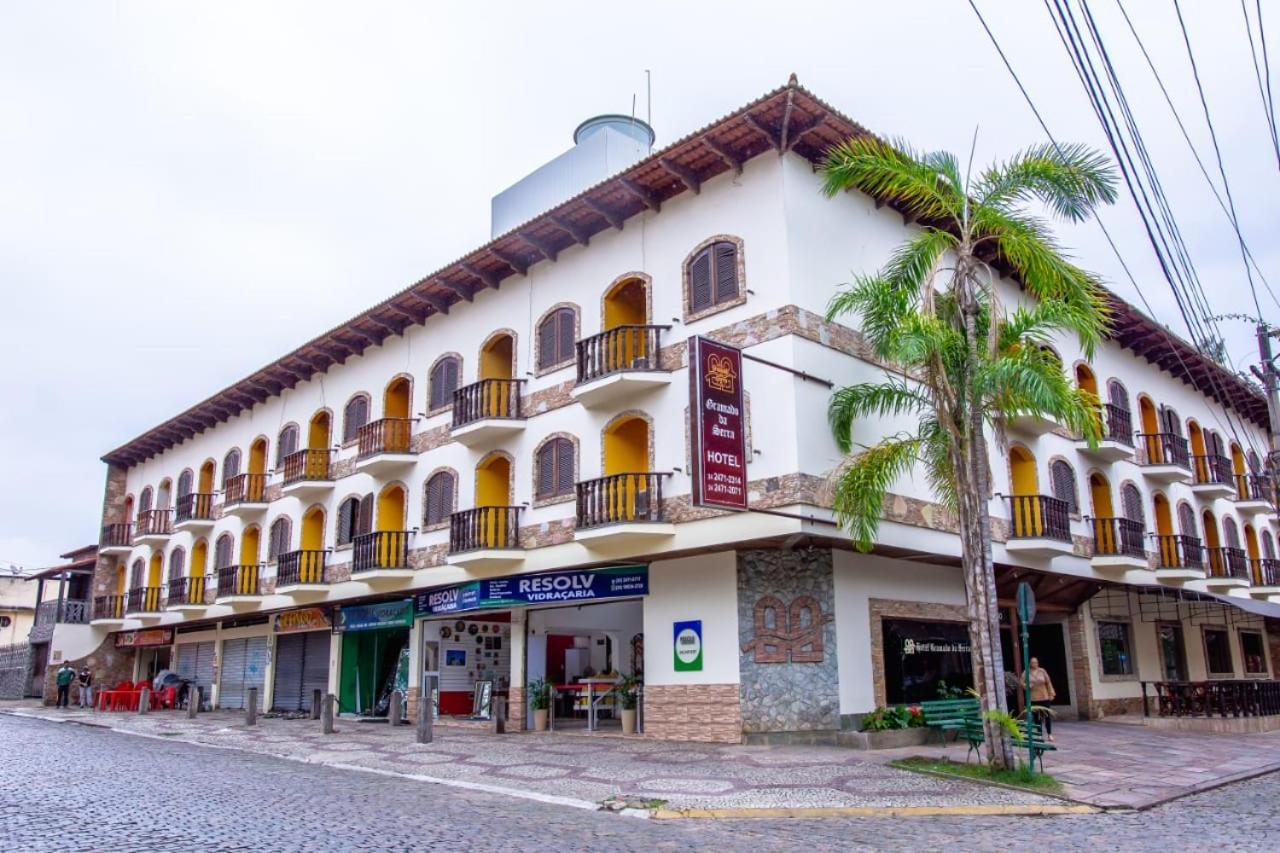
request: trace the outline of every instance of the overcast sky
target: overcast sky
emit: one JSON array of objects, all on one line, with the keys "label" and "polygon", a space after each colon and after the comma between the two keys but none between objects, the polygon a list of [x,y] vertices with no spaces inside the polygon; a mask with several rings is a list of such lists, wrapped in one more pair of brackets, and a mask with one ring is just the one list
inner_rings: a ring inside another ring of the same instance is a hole
[{"label": "overcast sky", "polygon": [[[489,197],[564,149],[577,122],[596,113],[630,111],[634,93],[644,116],[644,68],[653,72],[652,117],[661,146],[785,82],[789,74],[872,131],[966,154],[978,128],[977,160],[984,162],[1045,138],[964,0],[780,4],[735,2],[555,3],[416,3],[28,3],[0,0],[0,335],[5,347],[0,394],[0,563],[49,566],[60,552],[97,540],[105,471],[100,455],[488,239]],[[1280,175],[1267,135],[1240,11],[1234,2],[1183,2],[1246,237],[1264,272],[1280,287],[1276,233]],[[1254,313],[1233,233],[1202,178],[1111,0],[1091,0],[1215,310]],[[1041,3],[979,0],[981,7],[1057,137],[1103,145],[1103,139]],[[1170,0],[1125,0],[1212,171],[1209,140]],[[1185,334],[1130,203],[1104,214],[1157,316]],[[1061,231],[1078,256],[1132,302],[1138,297],[1093,226]],[[1232,356],[1243,365],[1253,353],[1251,326],[1228,321]],[[1280,321],[1276,301],[1262,294],[1269,321]],[[1280,28],[1280,4],[1263,3]]]}]

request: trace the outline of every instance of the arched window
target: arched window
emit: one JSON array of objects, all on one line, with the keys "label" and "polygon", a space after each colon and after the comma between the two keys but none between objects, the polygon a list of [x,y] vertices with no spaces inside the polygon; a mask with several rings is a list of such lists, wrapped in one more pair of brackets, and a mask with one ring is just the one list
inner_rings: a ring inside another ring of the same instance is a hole
[{"label": "arched window", "polygon": [[174,549],[170,555],[169,571],[168,576],[170,581],[181,579],[185,573],[185,552],[183,548],[179,547]]},{"label": "arched window", "polygon": [[545,370],[571,361],[575,358],[576,314],[575,309],[568,307],[561,307],[549,313],[538,325],[538,353],[537,366],[539,370]]},{"label": "arched window", "polygon": [[340,504],[337,514],[336,542],[340,545],[350,544],[356,536],[372,532],[373,498],[371,494],[361,498],[353,496],[346,499]]},{"label": "arched window", "polygon": [[1179,530],[1181,535],[1199,539],[1199,537],[1194,510],[1188,503],[1184,502],[1179,504],[1178,509],[1178,514]]},{"label": "arched window", "polygon": [[268,560],[275,560],[291,550],[291,520],[286,516],[281,516],[272,523],[269,534]]},{"label": "arched window", "polygon": [[130,588],[135,589],[143,587],[144,583],[144,577],[145,565],[143,559],[137,559],[132,563],[130,578]]},{"label": "arched window", "polygon": [[1121,493],[1121,502],[1123,515],[1127,520],[1143,523],[1144,519],[1143,507],[1141,494],[1135,485],[1131,483],[1127,483],[1122,486]]},{"label": "arched window", "polygon": [[1261,466],[1259,457],[1256,451],[1251,449],[1247,454],[1246,459],[1249,473],[1258,474],[1261,472]]},{"label": "arched window", "polygon": [[152,507],[153,499],[153,491],[151,487],[147,486],[142,490],[139,501],[139,512],[142,513],[148,512]]},{"label": "arched window", "polygon": [[217,539],[215,547],[215,569],[221,569],[233,565],[234,540],[230,533],[224,533]]},{"label": "arched window", "polygon": [[429,526],[440,524],[448,521],[453,510],[455,486],[455,476],[449,471],[440,471],[431,476],[426,483],[424,499],[424,525]]},{"label": "arched window", "polygon": [[441,359],[434,365],[429,376],[429,408],[433,410],[442,408],[452,404],[454,393],[459,386],[461,370],[461,360],[456,357],[450,356]]},{"label": "arched window", "polygon": [[241,453],[238,448],[233,448],[224,456],[223,467],[222,484],[224,489],[229,480],[240,474]]},{"label": "arched window", "polygon": [[1116,379],[1112,379],[1107,382],[1108,401],[1111,405],[1127,413],[1130,412],[1130,406],[1128,392],[1122,383]]},{"label": "arched window", "polygon": [[343,441],[348,442],[356,440],[360,428],[368,422],[369,416],[369,397],[365,394],[361,394],[352,398],[346,405],[344,409]]},{"label": "arched window", "polygon": [[276,467],[283,465],[283,460],[297,451],[299,444],[299,429],[297,425],[291,423],[284,427],[279,434],[277,445]]},{"label": "arched window", "polygon": [[1240,548],[1240,541],[1239,532],[1235,521],[1231,517],[1223,518],[1222,524],[1224,532],[1225,543],[1228,548]]},{"label": "arched window", "polygon": [[177,490],[177,495],[180,499],[191,494],[194,482],[194,472],[190,469],[184,469],[181,473],[178,479]]},{"label": "arched window", "polygon": [[688,307],[690,312],[697,312],[733,301],[739,296],[740,288],[738,269],[738,248],[733,242],[720,241],[711,244],[698,251],[687,263],[686,275],[688,282]]},{"label": "arched window", "polygon": [[1270,560],[1275,558],[1275,553],[1273,537],[1270,531],[1264,530],[1261,536],[1262,553],[1264,558]]},{"label": "arched window", "polygon": [[542,499],[574,494],[574,445],[568,438],[556,437],[545,442],[537,451],[536,497]]},{"label": "arched window", "polygon": [[1078,513],[1079,505],[1075,473],[1072,467],[1063,460],[1055,460],[1050,465],[1050,474],[1053,493],[1054,497],[1066,503],[1070,513]]}]

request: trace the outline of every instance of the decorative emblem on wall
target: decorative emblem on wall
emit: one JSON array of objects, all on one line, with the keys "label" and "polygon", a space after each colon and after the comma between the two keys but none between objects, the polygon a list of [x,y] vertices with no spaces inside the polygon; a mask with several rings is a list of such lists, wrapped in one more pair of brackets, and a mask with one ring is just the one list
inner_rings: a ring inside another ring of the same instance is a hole
[{"label": "decorative emblem on wall", "polygon": [[767,595],[758,599],[754,607],[754,639],[742,645],[742,652],[754,652],[755,663],[822,663],[825,657],[823,634],[823,626],[834,619],[833,614],[824,614],[817,599],[808,595],[796,596],[788,606],[776,597]]},{"label": "decorative emblem on wall", "polygon": [[706,382],[710,388],[727,393],[735,393],[735,381],[737,377],[731,360],[726,357],[714,354],[708,357],[706,376]]}]

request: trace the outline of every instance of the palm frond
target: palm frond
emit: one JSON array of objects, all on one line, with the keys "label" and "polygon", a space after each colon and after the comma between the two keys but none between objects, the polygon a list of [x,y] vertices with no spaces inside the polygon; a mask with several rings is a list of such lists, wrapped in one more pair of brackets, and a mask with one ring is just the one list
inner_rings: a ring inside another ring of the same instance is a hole
[{"label": "palm frond", "polygon": [[950,446],[951,439],[935,417],[926,417],[921,420],[919,434],[921,440],[920,457],[923,464],[925,476],[934,494],[946,508],[954,510],[958,507],[957,485],[951,459]]},{"label": "palm frond", "polygon": [[874,542],[883,510],[884,498],[890,486],[901,476],[907,473],[918,459],[921,442],[917,436],[899,434],[886,438],[854,455],[837,474],[834,492],[833,508],[839,522],[849,531],[855,547],[865,552],[870,550]]},{"label": "palm frond", "polygon": [[1041,201],[1058,216],[1073,221],[1080,221],[1090,216],[1098,205],[1114,203],[1117,196],[1115,171],[1108,158],[1085,145],[1077,144],[1055,145],[1050,143],[1027,148],[1005,163],[986,169],[973,189],[978,206],[1008,211],[1010,207],[1033,199]]},{"label": "palm frond", "polygon": [[981,365],[976,380],[979,394],[988,402],[989,409],[1006,418],[1027,415],[1046,417],[1083,436],[1092,443],[1096,443],[1099,433],[1096,404],[1088,398],[1092,396],[1080,391],[1068,378],[1061,363],[1052,352],[1036,347],[1016,347]]},{"label": "palm frond", "polygon": [[853,187],[877,199],[896,200],[922,218],[946,218],[957,220],[963,199],[934,168],[924,162],[908,144],[902,141],[887,143],[873,137],[854,137],[833,147],[829,152],[823,166],[825,193],[830,197]]},{"label": "palm frond", "polygon": [[906,381],[892,378],[882,383],[864,383],[840,388],[833,394],[828,407],[828,418],[832,433],[842,453],[848,453],[853,446],[852,429],[857,420],[870,416],[883,418],[928,411],[934,402],[924,393],[909,386]]}]

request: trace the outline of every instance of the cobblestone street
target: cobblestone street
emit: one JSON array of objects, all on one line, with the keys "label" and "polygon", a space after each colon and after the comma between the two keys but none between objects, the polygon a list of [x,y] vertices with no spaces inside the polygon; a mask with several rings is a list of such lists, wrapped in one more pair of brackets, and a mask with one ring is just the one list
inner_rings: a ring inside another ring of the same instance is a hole
[{"label": "cobblestone street", "polygon": [[967,849],[1006,850],[1014,838],[1033,838],[1037,847],[1065,849],[1192,849],[1211,845],[1235,849],[1266,849],[1280,831],[1280,775],[1274,774],[1183,799],[1146,812],[1026,818],[982,817],[781,819],[723,821],[638,819],[373,774],[309,765],[266,756],[199,747],[72,725],[0,716],[0,848],[7,850],[334,850],[442,847],[490,850],[534,848],[628,850],[723,848],[727,850],[862,849],[931,849],[951,845]]}]

